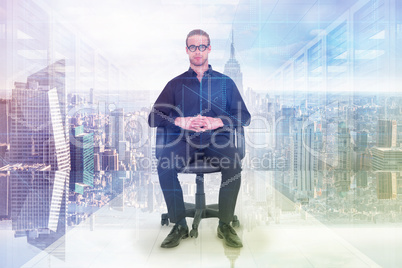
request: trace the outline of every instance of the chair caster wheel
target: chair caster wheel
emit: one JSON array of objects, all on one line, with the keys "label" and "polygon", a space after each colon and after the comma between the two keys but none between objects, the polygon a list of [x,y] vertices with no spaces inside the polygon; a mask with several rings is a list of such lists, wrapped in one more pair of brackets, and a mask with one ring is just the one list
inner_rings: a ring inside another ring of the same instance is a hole
[{"label": "chair caster wheel", "polygon": [[235,216],[233,217],[232,226],[236,228],[240,226],[240,222],[237,217],[238,216]]},{"label": "chair caster wheel", "polygon": [[169,219],[167,214],[162,214],[161,217],[161,223],[162,227],[164,225],[168,226],[169,224]]},{"label": "chair caster wheel", "polygon": [[197,238],[198,236],[198,230],[194,229],[193,228],[190,232],[190,236],[193,237]]}]

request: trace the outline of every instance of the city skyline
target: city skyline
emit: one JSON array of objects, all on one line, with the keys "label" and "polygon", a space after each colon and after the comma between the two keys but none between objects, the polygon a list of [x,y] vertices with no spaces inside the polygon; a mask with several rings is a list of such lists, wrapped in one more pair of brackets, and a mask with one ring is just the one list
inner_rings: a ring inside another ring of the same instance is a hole
[{"label": "city skyline", "polygon": [[[395,136],[396,130],[401,121],[402,94],[390,99],[376,95],[372,96],[343,95],[341,100],[338,95],[328,95],[325,103],[319,95],[309,95],[284,105],[288,96],[259,94],[248,89],[246,100],[257,120],[246,132],[246,155],[244,169],[247,179],[242,188],[242,201],[244,206],[239,214],[246,229],[251,231],[258,226],[264,226],[264,222],[280,223],[283,215],[294,215],[299,205],[302,219],[308,213],[326,224],[346,223],[352,212],[358,216],[352,222],[370,226],[378,221],[395,222],[402,220],[394,209],[401,201],[402,180],[398,171],[385,169],[392,164],[392,151],[400,152],[401,136]],[[46,251],[53,242],[68,244],[64,239],[65,234],[82,224],[90,223],[91,229],[98,225],[92,217],[100,207],[106,206],[114,210],[124,212],[128,206],[158,214],[165,210],[157,180],[152,172],[152,168],[143,161],[152,158],[151,133],[141,131],[143,120],[147,115],[140,103],[133,102],[130,110],[119,108],[119,102],[113,107],[93,97],[97,108],[85,110],[79,107],[91,107],[84,97],[79,95],[71,95],[67,101],[70,110],[75,110],[76,114],[69,114],[69,130],[80,126],[79,132],[93,133],[93,150],[99,163],[93,176],[94,184],[85,183],[75,187],[76,193],[69,192],[66,204],[67,213],[63,214],[63,195],[56,189],[53,205],[44,206],[43,202],[51,195],[53,185],[45,179],[54,178],[54,183],[59,189],[66,178],[57,174],[49,176],[37,174],[34,181],[35,191],[27,191],[31,184],[15,182],[11,184],[13,200],[26,199],[11,205],[11,210],[24,212],[19,221],[15,220],[12,224],[26,228],[33,228],[25,218],[46,223],[36,230],[30,230],[27,234],[22,230],[15,230],[15,239],[26,234],[29,243]],[[55,125],[62,136],[60,111],[56,88],[49,90],[47,86],[39,86],[37,82],[29,79],[28,88],[26,83],[18,83],[15,92],[26,91],[30,93],[51,91],[51,107],[58,121]],[[365,150],[372,151],[377,160],[373,159],[372,163],[386,170],[377,173],[358,165],[356,153],[365,156]],[[184,178],[183,185],[185,196],[190,199],[194,196],[195,178]],[[216,184],[220,181],[215,178],[207,187],[209,194],[216,194]],[[66,261],[63,246],[51,255]],[[67,224],[56,228],[55,215],[59,215]],[[0,170],[4,173],[21,167],[10,165]],[[136,146],[120,146],[128,137]],[[32,175],[29,171],[18,177],[29,181]],[[323,202],[328,206],[324,212],[318,208]],[[390,144],[391,148],[375,148],[381,144]],[[391,152],[390,156],[381,157],[380,151]],[[47,105],[36,105],[43,110],[50,109]],[[81,146],[77,141],[71,136],[69,141]],[[367,133],[367,138],[357,139],[361,134]],[[43,211],[37,215],[31,212],[36,209]],[[279,122],[272,130],[266,127]],[[33,104],[37,98],[27,98]],[[12,138],[17,138],[19,133],[13,133]],[[278,165],[267,166],[270,161]],[[274,122],[264,122],[272,117]],[[28,78],[39,77],[30,74]],[[261,159],[260,166],[255,160]],[[27,117],[31,123],[36,121]],[[327,114],[319,113],[320,109]]]}]

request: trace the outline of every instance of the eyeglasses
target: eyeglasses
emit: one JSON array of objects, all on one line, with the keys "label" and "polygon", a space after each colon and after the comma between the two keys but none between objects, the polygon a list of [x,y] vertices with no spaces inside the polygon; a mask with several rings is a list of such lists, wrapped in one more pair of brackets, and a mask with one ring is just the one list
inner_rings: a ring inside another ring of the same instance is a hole
[{"label": "eyeglasses", "polygon": [[200,52],[201,52],[205,51],[208,47],[210,45],[204,45],[202,44],[198,46],[192,45],[191,45],[187,47],[191,52],[195,52],[197,49],[197,47]]}]

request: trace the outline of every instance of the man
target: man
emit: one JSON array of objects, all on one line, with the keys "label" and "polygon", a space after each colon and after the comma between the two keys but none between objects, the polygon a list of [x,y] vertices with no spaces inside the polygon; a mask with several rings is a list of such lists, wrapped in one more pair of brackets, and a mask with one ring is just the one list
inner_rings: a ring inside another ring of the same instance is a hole
[{"label": "man", "polygon": [[240,186],[241,163],[237,156],[238,152],[230,138],[230,133],[236,125],[249,125],[250,115],[234,82],[228,77],[218,72],[214,71],[208,63],[208,56],[211,51],[210,39],[208,33],[198,29],[190,32],[186,39],[186,52],[189,56],[190,64],[189,70],[171,80],[165,87],[153,107],[148,119],[150,127],[157,127],[162,126],[168,129],[170,141],[169,145],[164,148],[158,162],[158,173],[160,183],[168,210],[169,218],[175,225],[170,233],[162,243],[160,247],[169,248],[179,245],[181,239],[188,237],[188,229],[185,217],[185,210],[182,190],[178,178],[178,169],[183,168],[187,162],[195,160],[202,152],[204,157],[211,159],[220,164],[222,179],[221,187],[219,193],[219,217],[218,236],[224,239],[227,245],[233,247],[242,247],[242,242],[230,225],[233,218],[236,201]]}]

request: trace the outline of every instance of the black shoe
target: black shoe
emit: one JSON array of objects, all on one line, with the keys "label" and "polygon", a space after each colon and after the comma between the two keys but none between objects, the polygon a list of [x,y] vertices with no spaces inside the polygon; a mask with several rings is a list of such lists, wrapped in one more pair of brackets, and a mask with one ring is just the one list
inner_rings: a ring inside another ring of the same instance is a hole
[{"label": "black shoe", "polygon": [[162,248],[170,248],[178,246],[181,240],[186,238],[189,236],[188,233],[188,226],[184,227],[181,225],[176,224],[172,229],[168,236],[165,238],[161,245]]},{"label": "black shoe", "polygon": [[218,225],[217,231],[218,237],[225,240],[225,244],[230,247],[238,248],[243,247],[243,245],[240,239],[234,229],[228,224],[223,224],[219,226]]}]

